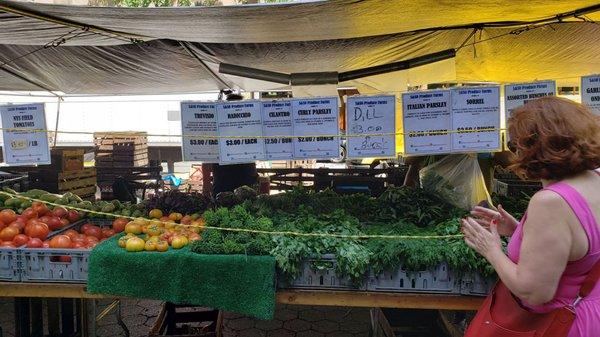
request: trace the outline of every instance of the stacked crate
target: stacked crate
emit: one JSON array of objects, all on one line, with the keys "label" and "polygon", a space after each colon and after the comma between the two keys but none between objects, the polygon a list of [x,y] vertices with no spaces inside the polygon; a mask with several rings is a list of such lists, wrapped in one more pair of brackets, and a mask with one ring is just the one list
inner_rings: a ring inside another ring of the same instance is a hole
[{"label": "stacked crate", "polygon": [[117,177],[121,176],[128,180],[137,180],[132,178],[133,173],[142,170],[142,171],[149,166],[149,159],[147,133],[143,132],[94,132],[95,158],[95,164],[98,175],[98,184],[100,188],[103,199],[112,199],[112,185]]},{"label": "stacked crate", "polygon": [[94,199],[96,191],[96,170],[93,168],[84,168],[84,149],[78,149],[68,150],[53,150],[51,154],[51,166],[41,166],[36,170],[29,172],[29,188],[36,189],[41,189],[53,193],[63,194],[69,192],[85,199]]},{"label": "stacked crate", "polygon": [[149,165],[147,134],[144,132],[120,132],[116,133],[98,132],[93,135],[94,137],[96,168],[129,167],[144,167]]}]

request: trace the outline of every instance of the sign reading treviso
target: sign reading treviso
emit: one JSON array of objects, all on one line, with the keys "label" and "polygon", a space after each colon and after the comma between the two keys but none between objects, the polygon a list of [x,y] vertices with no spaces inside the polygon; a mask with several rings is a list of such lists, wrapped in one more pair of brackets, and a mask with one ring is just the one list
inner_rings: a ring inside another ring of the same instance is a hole
[{"label": "sign reading treviso", "polygon": [[0,107],[0,112],[3,130],[3,155],[5,164],[16,166],[20,165],[51,164],[50,152],[48,144],[48,140],[44,107],[44,103],[36,103],[34,104],[6,105]]}]

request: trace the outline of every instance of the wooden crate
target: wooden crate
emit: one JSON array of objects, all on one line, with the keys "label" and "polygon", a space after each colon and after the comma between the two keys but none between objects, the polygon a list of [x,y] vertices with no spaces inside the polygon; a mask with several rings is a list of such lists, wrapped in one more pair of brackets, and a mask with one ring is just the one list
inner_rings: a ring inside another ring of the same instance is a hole
[{"label": "wooden crate", "polygon": [[117,167],[123,168],[128,167],[149,166],[149,159],[147,137],[145,133],[133,132],[127,132],[123,133],[94,133],[96,167],[104,167],[108,168]]},{"label": "wooden crate", "polygon": [[59,172],[70,171],[76,171],[84,169],[84,155],[85,151],[82,149],[59,149],[57,150],[52,150],[51,155],[51,162],[50,166],[46,166],[47,169]]},{"label": "wooden crate", "polygon": [[150,337],[168,336],[187,337],[222,337],[221,327],[222,323],[222,316],[220,311],[214,309],[188,306],[176,305],[172,303],[165,302],[153,326],[148,335]]},{"label": "wooden crate", "polygon": [[96,190],[97,176],[96,168],[87,168],[79,171],[56,172],[48,171],[35,171],[29,173],[30,188],[35,188],[45,190],[49,192],[63,194],[67,192],[70,192],[81,197],[89,197],[95,194]]}]

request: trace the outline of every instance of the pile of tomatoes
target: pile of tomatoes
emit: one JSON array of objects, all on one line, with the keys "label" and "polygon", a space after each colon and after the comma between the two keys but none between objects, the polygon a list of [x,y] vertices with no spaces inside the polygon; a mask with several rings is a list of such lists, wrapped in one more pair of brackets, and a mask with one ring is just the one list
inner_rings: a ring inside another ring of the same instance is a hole
[{"label": "pile of tomatoes", "polygon": [[0,211],[0,248],[16,248],[24,245],[29,248],[58,248],[59,242],[53,238],[51,240],[47,240],[49,234],[54,231],[60,230],[72,223],[79,220],[80,216],[78,212],[74,211],[68,211],[62,207],[56,207],[51,210],[44,204],[39,202],[34,202],[31,207],[23,211],[22,214],[16,214],[13,210],[7,209]]}]

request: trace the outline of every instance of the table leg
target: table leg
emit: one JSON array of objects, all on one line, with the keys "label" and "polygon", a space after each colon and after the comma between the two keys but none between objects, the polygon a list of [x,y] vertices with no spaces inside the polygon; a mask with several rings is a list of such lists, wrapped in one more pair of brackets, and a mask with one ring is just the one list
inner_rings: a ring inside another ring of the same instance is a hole
[{"label": "table leg", "polygon": [[15,298],[14,301],[15,325],[15,337],[30,337],[30,331],[29,326],[30,322],[29,307],[29,298]]},{"label": "table leg", "polygon": [[53,337],[60,336],[60,306],[59,299],[53,298],[47,298],[47,306],[48,328],[49,336]]},{"label": "table leg", "polygon": [[42,298],[31,298],[30,302],[31,310],[31,335],[34,337],[40,337],[44,336],[43,308]]},{"label": "table leg", "polygon": [[62,331],[62,335],[69,336],[73,334],[75,330],[74,321],[74,300],[70,299],[62,298],[61,300],[60,298]]},{"label": "table leg", "polygon": [[80,333],[81,337],[96,337],[96,324],[95,320],[96,316],[96,304],[94,299],[80,299],[82,311],[81,318],[82,321]]}]

